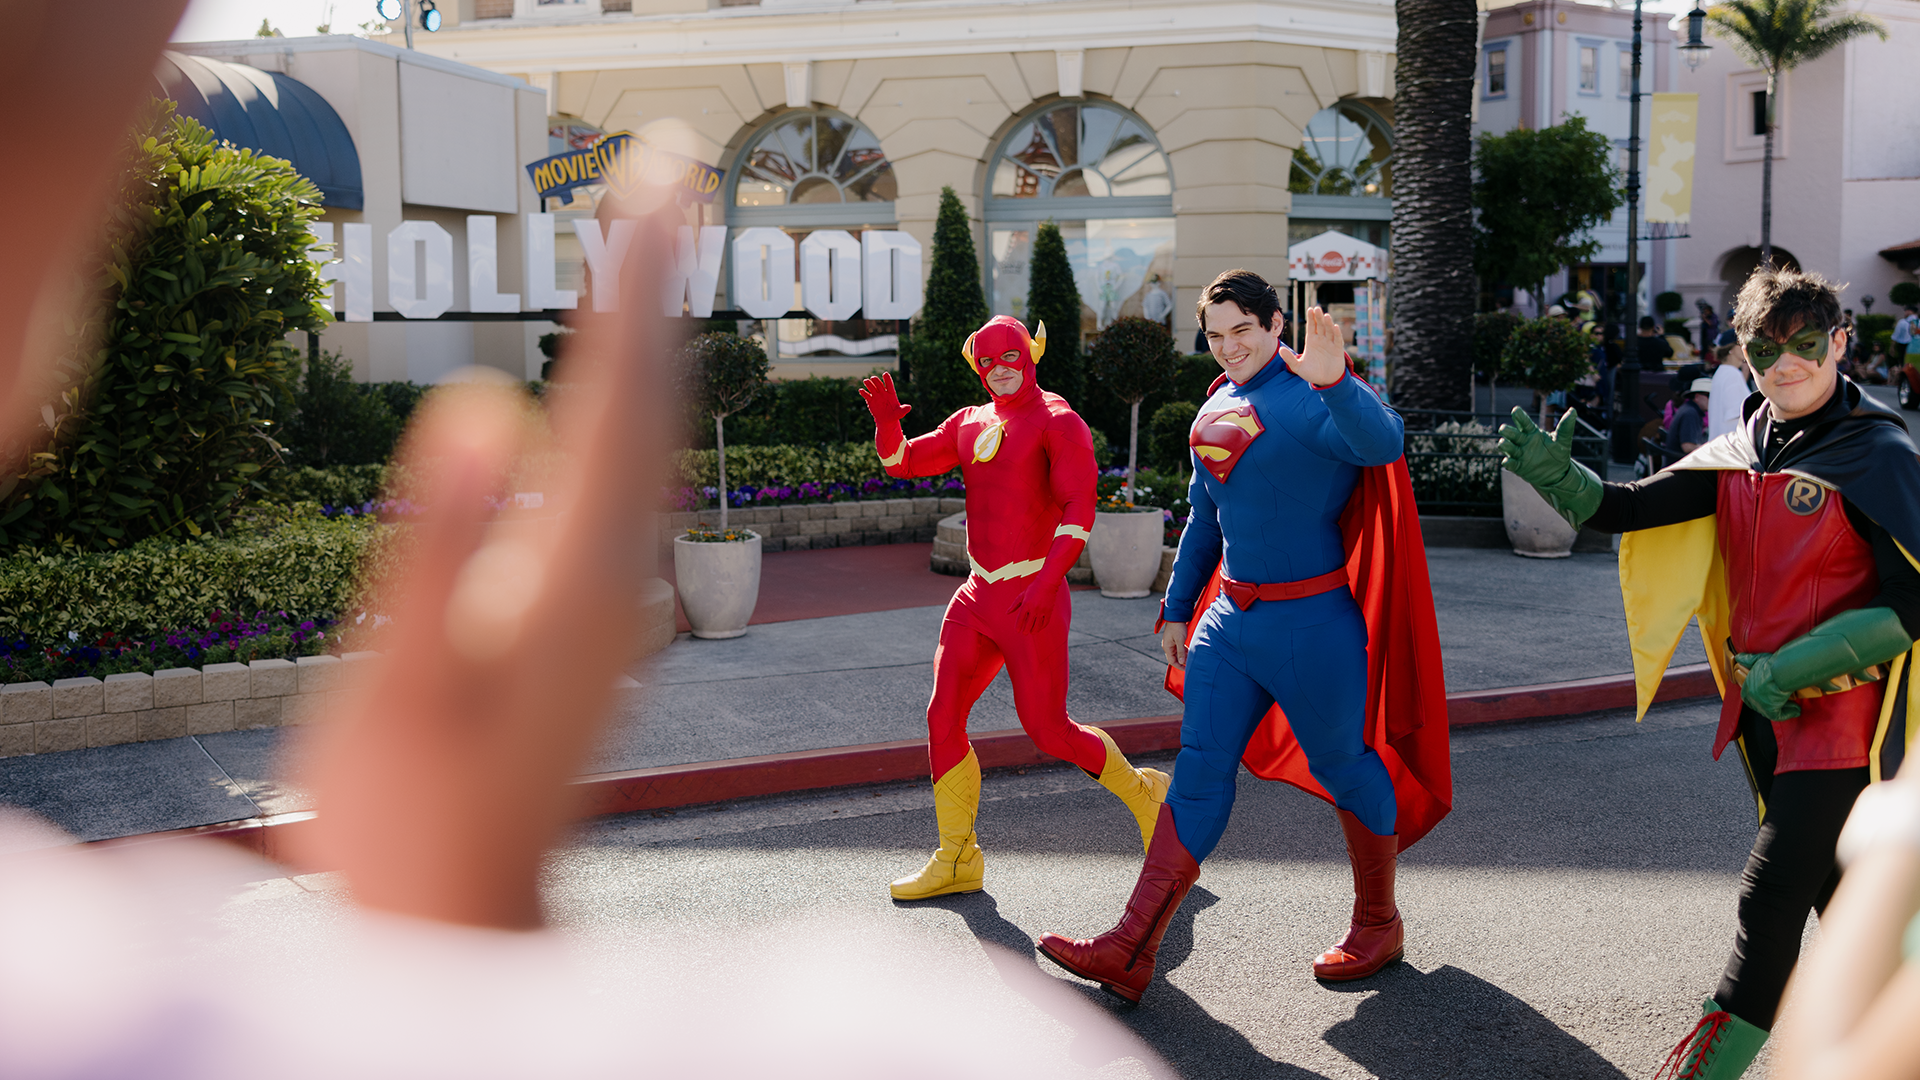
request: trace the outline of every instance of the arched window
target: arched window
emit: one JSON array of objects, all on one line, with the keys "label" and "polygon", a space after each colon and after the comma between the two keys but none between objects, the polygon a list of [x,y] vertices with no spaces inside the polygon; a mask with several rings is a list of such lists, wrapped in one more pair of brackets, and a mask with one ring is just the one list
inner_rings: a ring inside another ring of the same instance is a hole
[{"label": "arched window", "polygon": [[796,222],[795,211],[810,224],[826,224],[825,217],[841,224],[888,223],[893,220],[892,204],[897,196],[897,180],[876,136],[858,122],[832,112],[807,110],[785,113],[754,135],[736,161],[729,222],[784,225]]},{"label": "arched window", "polygon": [[1316,113],[1305,129],[1304,145],[1294,150],[1289,187],[1294,194],[1388,198],[1392,196],[1393,142],[1391,130],[1376,114],[1358,103],[1344,102]]},{"label": "arched window", "polygon": [[1305,127],[1303,145],[1293,150],[1289,181],[1294,203],[1289,222],[1289,245],[1332,230],[1347,234],[1382,248],[1389,247],[1394,163],[1394,137],[1389,123],[1365,104],[1355,101],[1342,101],[1315,114]]},{"label": "arched window", "polygon": [[[728,168],[724,204],[730,239],[746,227],[771,226],[789,233],[797,246],[816,230],[833,229],[859,234],[865,228],[892,229],[896,222],[897,179],[876,135],[858,121],[836,112],[810,109],[783,112],[752,134]],[[836,363],[858,364],[860,374],[877,361],[890,360],[898,341],[894,320],[766,319],[762,325],[770,358],[776,362],[805,361],[805,367],[776,369],[789,374],[814,370],[833,371]],[[792,311],[802,309],[797,286]]]},{"label": "arched window", "polygon": [[1083,305],[1082,333],[1092,334],[1122,315],[1139,315],[1172,324],[1174,229],[1171,165],[1150,127],[1137,116],[1105,101],[1075,100],[1054,103],[1018,122],[1002,141],[990,164],[986,205],[994,313],[1025,317],[1032,237],[1040,222],[1051,219],[1060,226]]}]

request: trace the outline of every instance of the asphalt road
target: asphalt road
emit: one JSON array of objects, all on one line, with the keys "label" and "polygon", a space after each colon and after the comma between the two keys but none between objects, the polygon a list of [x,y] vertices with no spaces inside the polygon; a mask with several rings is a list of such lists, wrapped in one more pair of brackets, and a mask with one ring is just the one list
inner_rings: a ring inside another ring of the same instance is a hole
[{"label": "asphalt road", "polygon": [[1409,929],[1406,961],[1369,980],[1336,988],[1315,983],[1306,962],[1343,931],[1351,885],[1331,810],[1293,789],[1244,777],[1233,821],[1163,943],[1159,979],[1138,1008],[1125,1006],[1036,958],[1032,942],[1044,930],[1092,934],[1115,921],[1139,865],[1138,839],[1119,804],[1071,768],[989,775],[979,831],[990,862],[985,893],[905,906],[887,898],[886,880],[916,868],[933,842],[929,794],[921,785],[898,785],[599,820],[553,861],[547,895],[557,923],[582,940],[624,945],[665,931],[723,945],[740,928],[825,913],[849,926],[914,930],[945,944],[931,979],[995,974],[1016,990],[1036,972],[1065,984],[1140,1036],[1165,1063],[1077,1061],[1101,1074],[1222,1077],[1647,1077],[1697,1018],[1731,944],[1734,886],[1753,832],[1753,808],[1736,760],[1707,757],[1715,708],[1699,703],[1659,709],[1639,727],[1620,714],[1455,734],[1455,813],[1403,859],[1398,898]]}]

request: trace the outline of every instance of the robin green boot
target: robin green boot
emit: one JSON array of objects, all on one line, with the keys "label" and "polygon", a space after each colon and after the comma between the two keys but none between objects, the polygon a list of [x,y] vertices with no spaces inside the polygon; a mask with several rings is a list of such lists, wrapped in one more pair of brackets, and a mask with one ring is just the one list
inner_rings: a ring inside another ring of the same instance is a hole
[{"label": "robin green boot", "polygon": [[1694,1028],[1670,1053],[1654,1080],[1672,1076],[1676,1080],[1737,1080],[1751,1064],[1768,1038],[1768,1033],[1723,1010],[1710,998],[1703,1005],[1704,1015]]}]

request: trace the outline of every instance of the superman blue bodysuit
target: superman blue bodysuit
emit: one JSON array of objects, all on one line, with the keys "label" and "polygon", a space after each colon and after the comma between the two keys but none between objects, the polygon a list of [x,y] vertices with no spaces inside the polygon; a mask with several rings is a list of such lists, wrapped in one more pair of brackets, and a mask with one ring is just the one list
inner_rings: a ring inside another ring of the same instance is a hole
[{"label": "superman blue bodysuit", "polygon": [[[1204,289],[1197,313],[1220,365],[1246,381],[1216,380],[1189,433],[1195,468],[1192,507],[1156,632],[1168,660],[1167,688],[1184,699],[1181,751],[1139,878],[1118,925],[1089,939],[1044,932],[1035,944],[1042,956],[1134,1003],[1152,982],[1158,943],[1226,827],[1241,763],[1261,778],[1280,780],[1333,802],[1353,874],[1354,900],[1348,933],[1311,963],[1314,977],[1334,982],[1365,978],[1403,957],[1405,928],[1393,896],[1397,856],[1444,818],[1452,803],[1446,710],[1438,637],[1417,514],[1404,458],[1402,420],[1341,363],[1340,328],[1318,308],[1305,312],[1305,354],[1284,349],[1277,291],[1250,270],[1229,270]],[[1325,386],[1310,385],[1298,371],[1332,378]]]},{"label": "superman blue bodysuit", "polygon": [[[1162,615],[1168,622],[1186,622],[1216,565],[1226,579],[1257,584],[1305,581],[1342,570],[1348,559],[1339,522],[1365,466],[1385,465],[1403,454],[1403,420],[1351,375],[1317,390],[1276,357],[1243,385],[1223,380],[1201,408],[1190,438],[1196,467],[1190,493],[1193,512],[1182,538]],[[1367,693],[1367,629],[1352,591],[1340,586],[1304,598],[1255,602],[1244,610],[1223,594],[1199,616],[1187,661],[1181,746],[1167,803],[1180,838],[1196,860],[1203,860],[1218,842],[1232,808],[1239,762],[1264,715],[1278,702],[1308,760],[1309,771],[1339,806],[1380,837],[1394,834],[1397,810],[1393,785],[1381,758],[1364,740]]]}]

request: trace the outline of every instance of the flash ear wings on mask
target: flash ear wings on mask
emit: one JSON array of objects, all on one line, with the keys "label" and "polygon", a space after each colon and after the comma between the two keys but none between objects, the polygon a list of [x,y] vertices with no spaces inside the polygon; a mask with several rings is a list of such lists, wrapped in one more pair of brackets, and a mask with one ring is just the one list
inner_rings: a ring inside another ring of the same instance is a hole
[{"label": "flash ear wings on mask", "polygon": [[1039,321],[1036,326],[1036,333],[1029,338],[1031,359],[1036,365],[1045,353],[1047,337],[1044,321]]},{"label": "flash ear wings on mask", "polygon": [[961,350],[963,356],[974,370],[979,371],[979,366],[975,360],[974,351],[974,342],[975,334],[970,334],[962,345]]}]

